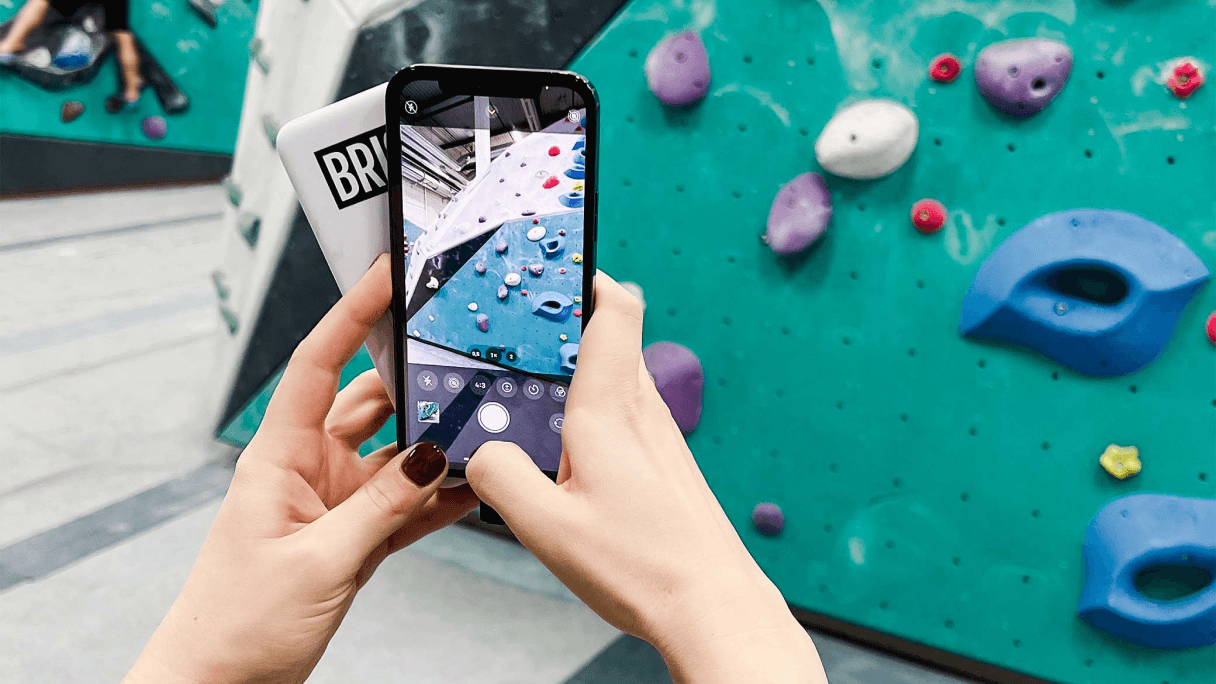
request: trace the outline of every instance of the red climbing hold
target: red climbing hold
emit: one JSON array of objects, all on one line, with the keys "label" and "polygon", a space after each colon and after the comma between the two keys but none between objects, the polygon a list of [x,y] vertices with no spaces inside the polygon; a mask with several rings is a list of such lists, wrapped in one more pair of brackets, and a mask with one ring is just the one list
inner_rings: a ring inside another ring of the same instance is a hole
[{"label": "red climbing hold", "polygon": [[525,266],[521,266],[521,271],[527,271],[527,267]]},{"label": "red climbing hold", "polygon": [[1209,340],[1213,345],[1216,345],[1216,311],[1213,311],[1206,320],[1206,333]]},{"label": "red climbing hold", "polygon": [[564,274],[566,273],[566,269],[564,268],[559,268],[559,274]]},{"label": "red climbing hold", "polygon": [[581,309],[580,308],[577,308],[573,309],[573,315],[576,317],[581,317],[582,313]]},{"label": "red climbing hold", "polygon": [[911,217],[912,221],[917,230],[924,234],[932,234],[941,229],[946,220],[946,209],[943,204],[934,199],[926,198],[918,201],[912,206]]},{"label": "red climbing hold", "polygon": [[551,146],[548,151],[549,156],[554,157],[560,155],[560,148],[556,146]]},{"label": "red climbing hold", "polygon": [[521,290],[521,295],[526,296],[528,295],[528,291],[525,289],[523,290]]},{"label": "red climbing hold", "polygon": [[1170,76],[1167,81],[1167,86],[1177,98],[1184,99],[1188,97],[1206,81],[1202,73],[1192,62],[1182,62],[1174,67]]},{"label": "red climbing hold", "polygon": [[566,232],[564,229],[559,229],[558,233],[560,237],[561,236],[563,236],[567,233]]},{"label": "red climbing hold", "polygon": [[932,60],[929,71],[929,74],[932,79],[939,82],[953,82],[959,75],[961,71],[961,65],[959,59],[955,56],[949,53],[943,53]]},{"label": "red climbing hold", "polygon": [[550,176],[544,181],[543,186],[546,189],[551,189],[559,184],[559,179],[555,176]]},{"label": "red climbing hold", "polygon": [[539,219],[533,219],[533,223],[534,225],[539,224]]}]

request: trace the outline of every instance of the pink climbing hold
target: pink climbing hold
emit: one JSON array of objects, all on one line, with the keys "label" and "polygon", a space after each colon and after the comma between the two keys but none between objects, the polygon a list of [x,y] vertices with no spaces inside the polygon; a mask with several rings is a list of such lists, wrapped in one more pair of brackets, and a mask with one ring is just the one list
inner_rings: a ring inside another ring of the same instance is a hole
[{"label": "pink climbing hold", "polygon": [[708,91],[710,80],[710,67],[705,47],[699,35],[692,31],[685,31],[673,35],[659,42],[650,52],[645,63],[645,73],[648,85],[653,94],[664,104],[677,107],[689,105],[702,100]]},{"label": "pink climbing hold", "polygon": [[579,308],[575,308],[574,310],[573,308],[573,315],[576,317],[581,317],[583,311]]},{"label": "pink climbing hold", "polygon": [[1207,319],[1205,327],[1207,336],[1210,342],[1214,345],[1216,345],[1216,311],[1213,311]]},{"label": "pink climbing hold", "polygon": [[807,247],[823,234],[832,217],[832,206],[831,195],[823,177],[817,173],[807,172],[795,177],[779,190],[770,209],[764,240],[776,254],[787,255],[799,252]]},{"label": "pink climbing hold", "polygon": [[704,374],[700,361],[691,350],[677,343],[665,341],[649,344],[643,351],[644,362],[654,381],[659,394],[668,407],[677,425],[686,436],[697,427],[702,413]]},{"label": "pink climbing hold", "polygon": [[929,71],[930,78],[935,81],[948,83],[955,81],[961,72],[961,64],[958,58],[952,54],[948,53],[943,53],[934,58],[931,63]]},{"label": "pink climbing hold", "polygon": [[1187,60],[1176,65],[1167,81],[1167,86],[1175,96],[1181,99],[1186,99],[1205,82],[1202,72],[1192,63]]},{"label": "pink climbing hold", "polygon": [[548,151],[549,156],[554,157],[558,156],[560,153],[560,148],[556,146],[551,146]]},{"label": "pink climbing hold", "polygon": [[146,137],[152,140],[160,140],[167,136],[167,124],[164,118],[160,116],[150,116],[143,119],[141,123],[141,130]]},{"label": "pink climbing hold", "polygon": [[477,326],[479,330],[483,332],[487,332],[489,328],[489,320],[487,314],[477,314],[475,321]]},{"label": "pink climbing hold", "polygon": [[935,199],[927,198],[918,201],[912,206],[911,217],[912,223],[918,231],[924,234],[933,234],[940,230],[945,223],[947,212],[943,204]]},{"label": "pink climbing hold", "polygon": [[543,188],[550,189],[558,185],[560,181],[556,176],[550,176],[543,182]]}]

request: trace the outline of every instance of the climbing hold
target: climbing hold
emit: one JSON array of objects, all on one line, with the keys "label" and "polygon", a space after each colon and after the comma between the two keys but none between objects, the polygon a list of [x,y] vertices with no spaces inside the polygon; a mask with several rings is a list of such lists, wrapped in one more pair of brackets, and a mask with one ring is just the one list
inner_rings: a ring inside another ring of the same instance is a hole
[{"label": "climbing hold", "polygon": [[1101,466],[1111,475],[1121,480],[1134,476],[1140,472],[1142,465],[1138,457],[1138,450],[1135,446],[1123,447],[1111,443],[1105,449],[1099,460]]},{"label": "climbing hold", "polygon": [[523,216],[532,216],[536,214],[536,211],[532,209],[526,209],[521,212],[522,217]]},{"label": "climbing hold", "polygon": [[984,260],[964,299],[959,325],[961,335],[1027,346],[1084,375],[1103,377],[1123,375],[1145,367],[1163,351],[1186,304],[1210,275],[1202,262],[1182,241],[1159,226],[1136,215],[1110,210],[1079,209],[1045,215],[1012,234]]},{"label": "climbing hold", "polygon": [[558,185],[561,181],[555,176],[549,176],[542,184],[543,188],[550,189]]},{"label": "climbing hold", "polygon": [[637,299],[643,311],[645,311],[646,305],[643,290],[637,283],[625,281],[620,283],[623,288],[625,289]]},{"label": "climbing hold", "polygon": [[467,306],[468,310],[472,312],[473,312],[477,311],[478,307],[478,305],[474,302],[470,302]]},{"label": "climbing hold", "polygon": [[578,208],[584,206],[584,199],[581,192],[572,191],[561,196],[559,198],[560,203],[571,208]]},{"label": "climbing hold", "polygon": [[929,71],[929,75],[934,81],[950,83],[954,81],[959,75],[961,71],[961,65],[959,59],[951,53],[943,53],[934,58],[931,63]]},{"label": "climbing hold", "polygon": [[558,156],[562,150],[557,146],[551,146],[548,151],[549,156],[554,157]]},{"label": "climbing hold", "polygon": [[152,140],[162,140],[167,134],[167,125],[165,119],[159,115],[155,115],[144,118],[141,123],[141,130],[146,137]]},{"label": "climbing hold", "polygon": [[576,317],[581,317],[582,313],[581,309],[580,308],[577,308],[573,309],[573,315]]},{"label": "climbing hold", "polygon": [[508,245],[504,238],[499,238],[496,244],[496,252],[501,255],[505,253],[508,249]]},{"label": "climbing hold", "polygon": [[576,343],[564,343],[559,348],[560,368],[563,372],[570,373],[574,373],[576,369],[577,360],[579,345]]},{"label": "climbing hold", "polygon": [[544,263],[533,263],[528,266],[528,271],[532,276],[537,277],[543,274],[544,270]]},{"label": "climbing hold", "polygon": [[1216,345],[1216,311],[1213,311],[1206,320],[1205,329],[1209,341],[1214,345]]},{"label": "climbing hold", "polygon": [[69,123],[80,117],[84,111],[84,107],[82,103],[78,101],[65,101],[61,107],[61,120],[65,123]]},{"label": "climbing hold", "polygon": [[475,319],[476,324],[479,330],[483,332],[487,332],[489,328],[489,320],[486,314],[482,313],[477,315]]},{"label": "climbing hold", "polygon": [[504,278],[504,282],[506,286],[511,287],[515,287],[521,283],[521,277],[516,273],[513,272],[508,274]]},{"label": "climbing hold", "polygon": [[780,507],[773,503],[763,502],[754,507],[751,518],[754,526],[763,534],[769,536],[777,534],[784,528],[784,516]]},{"label": "climbing hold", "polygon": [[526,272],[528,269],[528,267],[526,266],[521,266],[520,268],[521,272]]},{"label": "climbing hold", "polygon": [[566,269],[564,267],[560,267],[562,268],[559,268],[559,274],[564,274],[566,273]]},{"label": "climbing hold", "polygon": [[500,300],[506,300],[508,296],[509,292],[507,285],[503,284],[500,284],[497,291],[497,298]]},{"label": "climbing hold", "polygon": [[[565,175],[573,179],[585,179],[585,167],[579,166],[575,166],[564,171]],[[570,194],[576,194],[575,192]]]},{"label": "climbing hold", "polygon": [[1190,61],[1183,61],[1174,67],[1167,81],[1167,86],[1174,95],[1181,99],[1187,98],[1205,82],[1204,74]]},{"label": "climbing hold", "polygon": [[816,158],[823,168],[833,174],[851,179],[874,179],[890,174],[904,164],[915,149],[918,139],[918,119],[910,109],[892,100],[865,100],[849,106],[839,112],[828,121],[815,143]]},{"label": "climbing hold", "polygon": [[552,259],[559,258],[564,251],[565,243],[565,238],[559,235],[551,238],[541,243],[545,258]]},{"label": "climbing hold", "polygon": [[925,198],[914,203],[911,213],[912,223],[917,230],[924,234],[932,234],[940,230],[945,223],[947,214],[945,206],[935,199]]},{"label": "climbing hold", "polygon": [[533,219],[533,221],[532,221],[534,225],[537,224],[539,224],[539,219]]},{"label": "climbing hold", "polygon": [[692,31],[683,31],[663,39],[648,54],[644,68],[649,89],[664,104],[675,107],[690,105],[701,100],[707,94],[710,81],[710,67],[705,47],[699,35]]},{"label": "climbing hold", "polygon": [[563,341],[564,342],[568,340],[568,336],[564,333],[560,333],[562,334],[559,334],[559,340]]},{"label": "climbing hold", "polygon": [[1180,566],[1204,571],[1209,578],[1216,573],[1216,499],[1141,493],[1116,499],[1100,509],[1087,526],[1084,539],[1085,581],[1078,606],[1079,616],[1093,627],[1140,646],[1163,649],[1191,648],[1216,643],[1216,582],[1209,582],[1196,593],[1174,601],[1158,601],[1144,595],[1136,586],[1136,579],[1143,571],[1161,567]]},{"label": "climbing hold", "polygon": [[439,283],[436,277],[432,276],[425,285],[429,289],[438,289]]},{"label": "climbing hold", "polygon": [[476,273],[480,275],[484,275],[487,271],[487,265],[483,262],[478,262],[475,266]]},{"label": "climbing hold", "polygon": [[557,292],[549,291],[538,294],[532,305],[532,313],[550,320],[560,322],[569,318],[573,305],[569,297]]},{"label": "climbing hold", "polygon": [[537,225],[539,226],[531,228],[526,235],[528,240],[535,242],[541,240],[546,234],[546,227]]},{"label": "climbing hold", "polygon": [[581,296],[576,296],[572,298],[575,303],[581,303],[582,299]]},{"label": "climbing hold", "polygon": [[675,342],[660,341],[648,345],[643,351],[644,362],[653,379],[660,395],[670,410],[673,418],[683,434],[687,435],[695,429],[701,417],[704,375],[700,361],[691,350]]},{"label": "climbing hold", "polygon": [[566,231],[563,229],[559,229],[558,234],[558,235],[563,236],[567,235],[566,234]]},{"label": "climbing hold", "polygon": [[577,152],[574,157],[573,161],[576,166],[585,166],[585,154],[582,152]]},{"label": "climbing hold", "polygon": [[786,255],[796,253],[807,247],[822,235],[831,219],[833,210],[831,196],[824,178],[819,174],[808,172],[795,177],[779,189],[770,209],[764,241],[778,254]]},{"label": "climbing hold", "polygon": [[528,296],[528,290],[524,289],[520,293],[524,296]]},{"label": "climbing hold", "polygon": [[579,253],[574,253],[571,257],[573,263],[577,264],[581,264],[583,261],[583,256]]},{"label": "climbing hold", "polygon": [[478,218],[479,223],[485,223],[487,219],[486,218],[485,216],[482,216]]},{"label": "climbing hold", "polygon": [[582,137],[572,145],[572,150],[577,150],[585,148],[585,137]]},{"label": "climbing hold", "polygon": [[584,182],[580,180],[575,182],[572,188],[575,191],[582,191],[584,188]]},{"label": "climbing hold", "polygon": [[1067,45],[1054,40],[1036,38],[1007,40],[989,45],[980,52],[975,63],[975,78],[981,94],[993,106],[1012,116],[1029,116],[1042,110],[1063,88],[1070,74],[1073,61],[1072,51]]}]

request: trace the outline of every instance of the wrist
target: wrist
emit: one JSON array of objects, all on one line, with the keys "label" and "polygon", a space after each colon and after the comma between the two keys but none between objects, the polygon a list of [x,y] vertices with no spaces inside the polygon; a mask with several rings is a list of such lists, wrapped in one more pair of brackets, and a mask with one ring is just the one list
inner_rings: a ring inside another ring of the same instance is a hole
[{"label": "wrist", "polygon": [[711,684],[745,681],[760,681],[787,684],[827,684],[813,641],[793,616],[777,588],[761,573],[762,581],[734,582],[720,586],[730,588],[716,591],[702,589],[696,601],[702,605],[686,604],[678,609],[681,616],[672,616],[652,643],[664,659],[675,683],[692,682]]}]

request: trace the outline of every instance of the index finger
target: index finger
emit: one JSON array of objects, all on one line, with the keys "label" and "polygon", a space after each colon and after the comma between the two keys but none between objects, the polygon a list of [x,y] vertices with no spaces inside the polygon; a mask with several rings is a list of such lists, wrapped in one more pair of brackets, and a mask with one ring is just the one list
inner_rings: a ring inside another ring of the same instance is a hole
[{"label": "index finger", "polygon": [[285,421],[301,427],[322,426],[334,400],[340,381],[340,373],[367,338],[375,324],[386,314],[392,299],[391,262],[387,254],[382,254],[372,265],[366,274],[339,300],[296,348],[266,411],[266,418]]},{"label": "index finger", "polygon": [[593,396],[604,395],[614,396],[623,390],[629,391],[637,388],[637,371],[641,358],[642,324],[643,312],[637,299],[614,280],[601,271],[596,273],[594,309],[580,342],[576,375],[580,394],[583,386],[592,386]]}]

